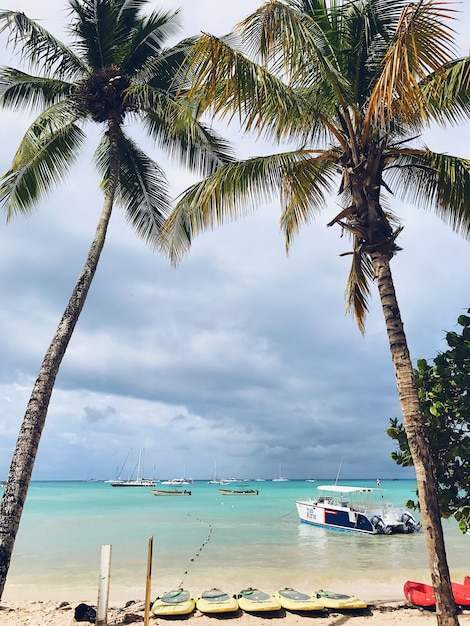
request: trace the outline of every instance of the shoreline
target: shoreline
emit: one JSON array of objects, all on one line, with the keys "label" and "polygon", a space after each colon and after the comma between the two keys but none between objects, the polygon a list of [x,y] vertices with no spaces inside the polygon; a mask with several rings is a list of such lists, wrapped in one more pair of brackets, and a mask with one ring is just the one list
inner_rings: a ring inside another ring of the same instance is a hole
[{"label": "shoreline", "polygon": [[[195,597],[205,589],[216,586],[231,594],[247,586],[257,587],[272,593],[289,579],[289,585],[309,594],[321,588],[357,596],[369,604],[367,609],[355,611],[330,610],[326,612],[298,613],[283,610],[272,613],[250,613],[239,611],[235,614],[205,615],[197,610],[188,616],[158,617],[151,614],[149,623],[162,625],[169,622],[183,622],[200,626],[212,626],[218,621],[226,620],[233,626],[265,626],[277,622],[283,626],[307,626],[312,618],[321,626],[341,626],[348,624],[355,626],[430,626],[436,622],[435,611],[412,606],[403,596],[403,576],[394,572],[383,581],[374,580],[370,577],[364,577],[364,572],[354,572],[347,576],[347,570],[337,572],[336,577],[330,576],[324,578],[322,587],[318,586],[318,575],[285,577],[283,583],[278,582],[279,575],[261,569],[243,585],[236,585],[240,572],[234,574],[227,568],[224,578],[215,583],[213,578],[208,586],[201,580],[184,583],[184,588],[189,589]],[[4,626],[62,626],[75,623],[74,608],[82,602],[97,607],[98,582],[96,578],[96,585],[85,587],[50,586],[47,590],[39,587],[7,584],[3,598],[0,602],[0,623]],[[143,622],[145,613],[145,577],[135,586],[113,585],[112,574],[108,606],[108,626]],[[168,585],[160,578],[151,582],[151,601],[166,591],[175,588]],[[459,621],[462,626],[470,626],[470,609],[459,614]],[[415,576],[408,572],[408,578],[426,582],[427,578]],[[452,579],[457,581],[462,577],[460,572],[453,572]]]},{"label": "shoreline", "polygon": [[[436,623],[436,615],[434,611],[411,606],[404,599],[396,600],[383,600],[378,599],[368,601],[368,609],[353,611],[328,610],[324,613],[315,612],[309,613],[291,612],[283,610],[270,613],[251,613],[239,611],[233,614],[206,615],[196,609],[191,615],[165,617],[150,615],[149,624],[163,624],[171,622],[212,626],[218,621],[227,621],[233,626],[267,626],[274,622],[284,626],[307,626],[313,618],[319,626],[343,626],[347,624],[354,626],[429,626]],[[74,609],[80,602],[62,601],[0,601],[0,621],[3,626],[64,626],[64,624],[88,623],[90,622],[76,622],[74,618]],[[108,604],[107,621],[108,626],[119,626],[131,623],[143,623],[145,614],[144,600],[132,599]],[[470,626],[470,610],[459,614],[460,626]],[[96,602],[81,601],[96,607]]]}]

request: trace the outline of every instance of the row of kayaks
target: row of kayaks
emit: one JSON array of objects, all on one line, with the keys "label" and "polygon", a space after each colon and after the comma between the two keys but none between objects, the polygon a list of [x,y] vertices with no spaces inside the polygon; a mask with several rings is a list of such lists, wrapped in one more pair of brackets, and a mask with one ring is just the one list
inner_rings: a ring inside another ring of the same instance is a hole
[{"label": "row of kayaks", "polygon": [[180,615],[192,613],[196,609],[206,614],[229,613],[241,610],[252,613],[285,610],[302,612],[309,611],[324,611],[328,609],[345,610],[357,610],[367,608],[367,603],[354,596],[321,590],[310,595],[288,587],[279,589],[273,594],[252,587],[248,587],[233,595],[227,593],[220,589],[214,588],[203,592],[195,598],[188,590],[182,588],[170,591],[155,600],[151,608],[151,612],[156,615]]},{"label": "row of kayaks", "polygon": [[[409,602],[417,606],[431,608],[436,606],[434,591],[432,586],[424,583],[412,581],[406,581],[404,585],[404,595]],[[464,607],[470,607],[470,577],[465,577],[463,584],[452,582],[452,589],[455,603],[459,606]]]}]

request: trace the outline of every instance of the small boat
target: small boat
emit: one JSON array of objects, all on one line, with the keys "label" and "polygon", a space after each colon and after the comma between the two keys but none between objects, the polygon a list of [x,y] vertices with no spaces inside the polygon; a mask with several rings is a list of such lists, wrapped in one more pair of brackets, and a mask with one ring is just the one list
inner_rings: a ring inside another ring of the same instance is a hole
[{"label": "small boat", "polygon": [[165,593],[154,601],[151,608],[151,612],[155,615],[185,615],[191,613],[195,608],[196,601],[190,592],[184,589],[177,589]]},{"label": "small boat", "polygon": [[144,487],[155,486],[156,482],[151,479],[147,479],[141,478],[142,479],[128,480],[129,481],[121,480],[109,481],[112,487]]},{"label": "small boat", "polygon": [[315,594],[318,602],[322,603],[324,608],[344,610],[352,610],[367,609],[367,603],[355,596],[333,592],[332,591],[318,590]]},{"label": "small boat", "polygon": [[152,488],[151,493],[156,496],[191,496],[192,492],[189,490],[183,490],[179,489],[167,490],[153,489]]},{"label": "small boat", "polygon": [[259,491],[254,489],[250,489],[239,488],[235,489],[218,489],[219,493],[223,495],[229,496],[234,495],[258,495]]},{"label": "small boat", "polygon": [[236,596],[240,608],[247,612],[260,612],[280,610],[282,608],[278,599],[274,596],[261,590],[249,587],[240,591]]},{"label": "small boat", "polygon": [[239,607],[238,601],[232,596],[217,588],[213,588],[209,590],[203,591],[196,601],[196,608],[203,613],[209,614],[216,613],[229,613],[238,611]]},{"label": "small boat", "polygon": [[173,479],[169,479],[161,482],[162,485],[189,485],[194,483],[193,479],[185,478],[175,478]]},{"label": "small boat", "polygon": [[427,584],[413,581],[406,581],[403,589],[405,597],[409,602],[417,606],[426,607],[435,607],[435,599],[433,587]]},{"label": "small boat", "polygon": [[376,488],[333,485],[323,485],[316,488],[321,493],[316,497],[296,501],[296,505],[299,516],[301,522],[330,529],[354,531],[365,534],[374,534],[389,535],[397,533],[413,533],[421,530],[421,523],[417,521],[409,511],[403,507],[396,507],[382,500],[378,501],[375,494],[381,490]]},{"label": "small boat", "polygon": [[[423,607],[435,607],[435,598],[433,586],[427,584],[413,581],[406,581],[404,585],[404,595],[409,602],[415,605]],[[465,579],[463,584],[452,582],[452,590],[455,602],[458,606],[465,607],[470,607],[470,586]]]},{"label": "small boat", "polygon": [[127,455],[122,470],[128,461],[129,463],[129,476],[127,480],[119,478],[107,481],[112,487],[144,487],[155,486],[155,482],[153,479],[143,478],[144,458],[144,449],[140,450],[137,469],[137,478],[134,479],[131,475],[132,471],[132,448]]},{"label": "small boat", "polygon": [[282,476],[282,465],[280,462],[279,467],[279,474],[277,478],[273,478],[272,481],[273,482],[286,482],[290,479],[286,478],[288,477]]},{"label": "small boat", "polygon": [[322,602],[318,600],[316,594],[310,595],[300,592],[292,588],[285,587],[276,591],[275,596],[278,600],[284,609],[292,611],[324,611],[324,606]]}]

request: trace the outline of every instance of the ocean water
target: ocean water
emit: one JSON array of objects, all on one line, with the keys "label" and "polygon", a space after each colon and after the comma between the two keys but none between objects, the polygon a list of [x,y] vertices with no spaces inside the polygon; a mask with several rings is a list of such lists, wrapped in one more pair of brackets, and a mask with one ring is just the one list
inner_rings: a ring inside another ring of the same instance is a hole
[{"label": "ocean water", "polygon": [[[190,486],[193,495],[182,497],[154,497],[149,488],[114,488],[104,482],[33,482],[30,487],[3,599],[56,599],[89,597],[97,591],[102,545],[112,545],[111,576],[111,595],[143,598],[149,547],[149,537],[153,537],[152,570],[152,586],[162,591],[180,586],[198,590],[223,585],[233,591],[249,586],[291,586],[317,588],[340,584],[349,589],[358,581],[402,586],[405,579],[423,580],[429,576],[424,534],[384,536],[367,536],[323,529],[300,523],[295,508],[296,499],[315,495],[317,485],[329,482],[312,483],[292,480],[287,482],[251,482],[243,485],[260,490],[258,496],[224,496],[217,491],[221,486],[199,481]],[[455,522],[443,520],[449,565],[454,579],[459,580],[469,572],[470,537],[460,533]],[[381,482],[384,500],[400,505],[415,495],[416,483],[409,480],[385,481]],[[341,484],[375,487],[375,480],[341,481]]]}]

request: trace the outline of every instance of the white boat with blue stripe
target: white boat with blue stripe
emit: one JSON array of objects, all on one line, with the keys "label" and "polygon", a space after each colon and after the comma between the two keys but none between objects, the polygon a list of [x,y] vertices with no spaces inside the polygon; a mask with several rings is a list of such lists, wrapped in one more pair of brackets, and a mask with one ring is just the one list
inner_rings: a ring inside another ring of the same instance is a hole
[{"label": "white boat with blue stripe", "polygon": [[296,501],[296,505],[300,520],[304,523],[329,529],[359,532],[359,533],[389,535],[399,533],[412,533],[421,531],[421,524],[405,507],[397,507],[384,501],[381,489],[353,486],[342,486],[337,484],[317,486],[319,496]]}]

